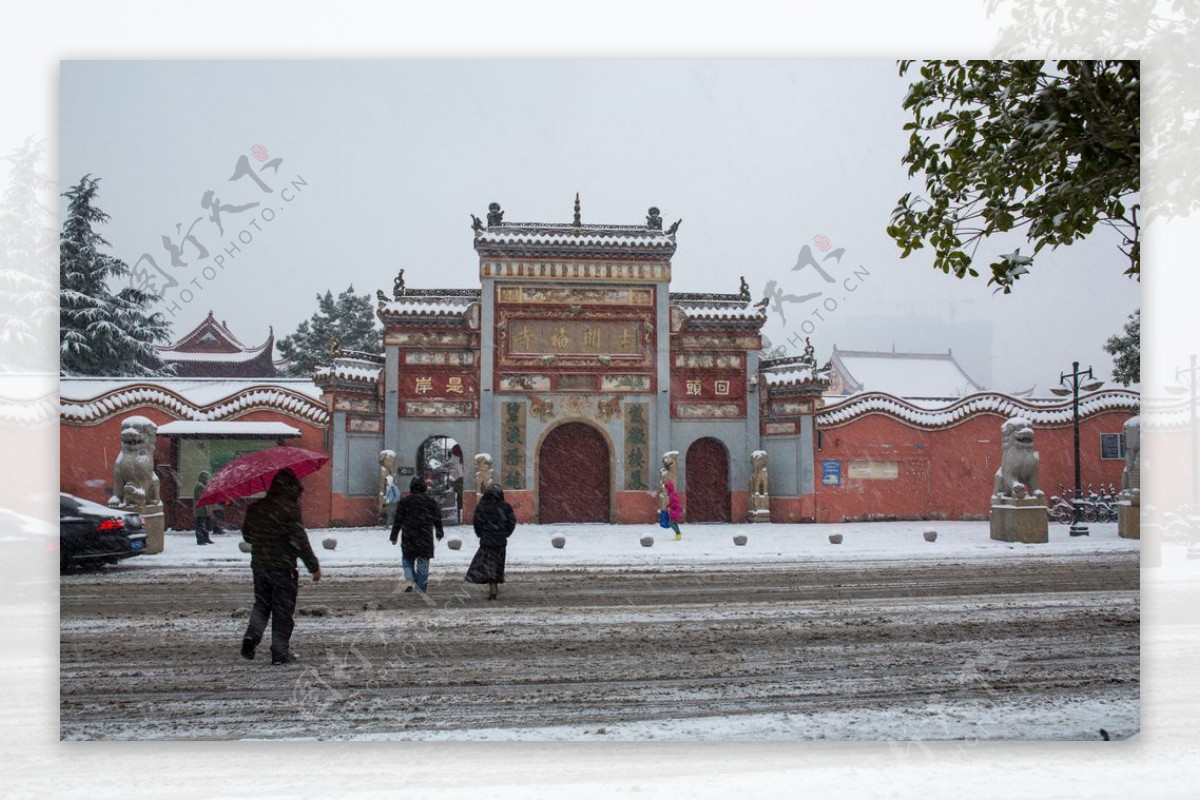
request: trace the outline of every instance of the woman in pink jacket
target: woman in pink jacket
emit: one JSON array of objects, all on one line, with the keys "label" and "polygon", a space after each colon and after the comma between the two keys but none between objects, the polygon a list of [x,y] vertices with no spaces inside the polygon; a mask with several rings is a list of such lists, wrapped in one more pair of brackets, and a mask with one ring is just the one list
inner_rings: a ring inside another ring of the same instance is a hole
[{"label": "woman in pink jacket", "polygon": [[667,504],[670,527],[674,530],[675,534],[674,540],[678,541],[681,540],[682,536],[678,522],[681,518],[683,513],[679,495],[676,490],[673,482],[668,481],[663,485],[667,493]]}]

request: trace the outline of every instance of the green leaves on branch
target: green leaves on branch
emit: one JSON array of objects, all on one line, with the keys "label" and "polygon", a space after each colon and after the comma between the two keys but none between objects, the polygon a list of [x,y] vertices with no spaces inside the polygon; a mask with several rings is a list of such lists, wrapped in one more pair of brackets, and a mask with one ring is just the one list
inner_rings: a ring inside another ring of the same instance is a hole
[{"label": "green leaves on branch", "polygon": [[[1023,229],[1033,254],[1008,253],[990,264],[990,282],[1007,294],[1043,248],[1070,244],[1103,225],[1119,230],[1130,277],[1140,275],[1139,221],[1140,157],[1140,69],[1137,61],[930,61],[922,62],[903,104],[912,114],[908,151],[902,159],[911,177],[924,176],[925,192],[919,196],[907,192],[898,202],[887,229],[905,257],[927,245],[934,250],[934,267],[959,278],[980,275],[973,261],[980,244],[991,235]],[[901,61],[899,73],[906,76],[917,62]]]}]

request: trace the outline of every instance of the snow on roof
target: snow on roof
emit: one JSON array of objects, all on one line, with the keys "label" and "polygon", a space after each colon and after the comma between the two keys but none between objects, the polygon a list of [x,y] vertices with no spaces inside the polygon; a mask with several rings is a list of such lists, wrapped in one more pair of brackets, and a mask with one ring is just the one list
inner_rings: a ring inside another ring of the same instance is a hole
[{"label": "snow on roof", "polygon": [[748,304],[742,305],[703,305],[679,304],[689,318],[698,319],[719,319],[765,321],[767,316],[766,308],[759,309]]},{"label": "snow on roof", "polygon": [[961,397],[983,389],[964,372],[951,353],[911,353],[840,351],[834,346],[832,360],[836,368],[841,370],[851,391],[885,393],[902,397],[929,397],[944,398]]},{"label": "snow on roof", "polygon": [[176,362],[240,363],[250,361],[257,358],[271,342],[262,344],[257,350],[247,350],[233,353],[215,352],[195,352],[159,349],[159,357],[165,362]]},{"label": "snow on roof", "polygon": [[[952,426],[975,414],[992,413],[1005,417],[1022,416],[1037,426],[1052,427],[1070,425],[1073,421],[1072,403],[1068,400],[1053,407],[998,393],[978,393],[937,406],[930,402],[919,403],[884,393],[863,393],[823,408],[816,416],[816,423],[823,428],[842,426],[866,414],[879,413],[889,415],[914,426],[930,429]],[[1125,411],[1138,414],[1141,399],[1137,393],[1124,390],[1109,390],[1080,398],[1080,419],[1104,412]]]},{"label": "snow on roof", "polygon": [[158,427],[157,434],[161,436],[180,436],[199,435],[216,437],[227,436],[259,436],[266,438],[301,436],[300,430],[281,422],[195,421],[174,421]]},{"label": "snow on roof", "polygon": [[332,366],[319,368],[315,371],[314,379],[319,379],[327,377],[334,377],[354,381],[360,381],[374,384],[378,382],[382,369],[380,365],[362,360],[355,360],[338,358]]},{"label": "snow on roof", "polygon": [[309,379],[272,379],[267,384],[262,378],[242,379],[217,379],[63,378],[60,383],[60,417],[66,422],[95,423],[139,406],[157,406],[179,418],[190,420],[218,420],[235,416],[256,408],[272,408],[319,425],[328,424],[328,412],[322,399],[322,391]]},{"label": "snow on roof", "polygon": [[391,300],[380,303],[378,310],[380,314],[411,316],[437,316],[460,315],[477,299],[469,297],[440,296],[435,298],[427,299],[413,297],[404,297],[399,300]]},{"label": "snow on roof", "polygon": [[674,238],[656,229],[649,229],[643,226],[602,226],[554,224],[515,223],[491,227],[478,233],[475,240],[477,245],[521,245],[562,246],[582,248],[601,246],[606,247],[631,247],[661,249],[673,251],[676,246]]}]

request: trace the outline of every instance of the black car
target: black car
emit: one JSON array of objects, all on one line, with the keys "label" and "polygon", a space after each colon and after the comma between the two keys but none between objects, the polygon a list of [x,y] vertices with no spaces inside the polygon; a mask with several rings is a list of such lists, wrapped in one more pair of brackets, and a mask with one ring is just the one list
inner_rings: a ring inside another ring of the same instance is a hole
[{"label": "black car", "polygon": [[140,515],[114,509],[64,493],[60,493],[60,569],[64,572],[75,566],[98,566],[102,564],[114,564],[119,560],[142,554],[146,547],[146,534]]}]

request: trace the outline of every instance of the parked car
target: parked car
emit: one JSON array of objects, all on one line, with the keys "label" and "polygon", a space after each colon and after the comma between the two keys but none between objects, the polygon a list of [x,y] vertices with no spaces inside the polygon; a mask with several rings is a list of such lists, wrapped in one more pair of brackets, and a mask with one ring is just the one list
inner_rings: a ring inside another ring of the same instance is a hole
[{"label": "parked car", "polygon": [[139,555],[146,550],[146,535],[141,516],[108,507],[64,493],[60,493],[60,570],[65,572],[74,566],[98,566],[102,564],[114,564],[119,560]]}]

